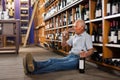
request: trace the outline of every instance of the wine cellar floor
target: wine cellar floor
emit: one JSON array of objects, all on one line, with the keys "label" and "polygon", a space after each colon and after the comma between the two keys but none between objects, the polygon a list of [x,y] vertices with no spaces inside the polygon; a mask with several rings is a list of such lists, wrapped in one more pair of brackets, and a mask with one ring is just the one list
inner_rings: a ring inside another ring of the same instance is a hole
[{"label": "wine cellar floor", "polygon": [[118,75],[109,73],[110,72],[106,72],[92,65],[86,63],[86,70],[85,74],[81,74],[77,71],[79,70],[62,71],[49,73],[36,75],[25,75],[23,71],[23,67],[22,63],[23,57],[24,57],[26,53],[32,53],[32,54],[35,58],[35,60],[45,60],[51,58],[49,57],[54,57],[59,58],[64,56],[59,55],[42,48],[34,46],[35,47],[31,46],[33,47],[22,48],[22,46],[19,51],[19,52],[18,56],[17,54],[0,54],[0,80],[119,80],[120,78]]}]

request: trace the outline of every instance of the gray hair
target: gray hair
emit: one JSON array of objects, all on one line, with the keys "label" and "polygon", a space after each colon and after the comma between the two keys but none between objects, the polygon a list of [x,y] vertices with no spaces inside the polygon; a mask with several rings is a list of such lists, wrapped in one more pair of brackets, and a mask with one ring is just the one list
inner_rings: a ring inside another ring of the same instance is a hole
[{"label": "gray hair", "polygon": [[78,26],[81,26],[85,28],[85,21],[83,20],[76,20],[74,24],[73,23],[74,27],[77,23]]}]

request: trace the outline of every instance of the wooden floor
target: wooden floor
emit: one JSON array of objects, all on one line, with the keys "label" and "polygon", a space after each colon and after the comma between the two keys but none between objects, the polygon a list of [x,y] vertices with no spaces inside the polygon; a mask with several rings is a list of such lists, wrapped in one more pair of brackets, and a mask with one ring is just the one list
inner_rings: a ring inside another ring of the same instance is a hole
[{"label": "wooden floor", "polygon": [[107,72],[101,71],[103,70],[98,69],[95,67],[88,64],[86,64],[86,73],[84,74],[80,74],[77,70],[63,71],[49,73],[36,75],[25,75],[23,71],[23,67],[22,63],[23,57],[24,57],[26,53],[32,53],[35,59],[35,60],[39,61],[37,60],[45,60],[51,58],[49,57],[54,57],[59,58],[64,56],[62,56],[58,55],[52,52],[51,52],[39,47],[29,47],[27,48],[20,48],[19,55],[15,54],[0,54],[0,80],[120,80],[120,77],[117,75],[111,74]]}]

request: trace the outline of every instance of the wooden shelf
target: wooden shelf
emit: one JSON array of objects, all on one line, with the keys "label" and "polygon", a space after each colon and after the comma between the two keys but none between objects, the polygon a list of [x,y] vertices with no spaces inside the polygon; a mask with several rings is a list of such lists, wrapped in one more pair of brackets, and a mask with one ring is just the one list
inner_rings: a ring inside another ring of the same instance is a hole
[{"label": "wooden shelf", "polygon": [[59,27],[47,29],[44,31],[48,31],[57,29],[66,28],[68,26],[61,26]]},{"label": "wooden shelf", "polygon": [[91,22],[89,21],[91,20],[89,20],[85,21],[86,24]]},{"label": "wooden shelf", "polygon": [[24,3],[28,3],[28,1],[22,1],[19,3],[23,4]]},{"label": "wooden shelf", "polygon": [[[10,19],[8,20],[0,20],[0,23],[3,24],[8,24],[6,25],[2,25],[2,27],[6,30],[5,28],[8,28],[9,26],[9,32],[8,30],[5,34],[4,31],[1,35],[0,33],[0,37],[2,37],[2,41],[1,39],[2,43],[2,46],[0,46],[0,53],[7,53],[12,52],[13,54],[13,52],[18,54],[19,46],[19,38],[20,34],[19,30],[20,32],[19,26],[20,28],[19,24],[20,26],[20,20],[14,20],[16,19],[12,20],[14,19]],[[12,33],[14,34],[11,34]],[[10,38],[12,39],[9,39]]]},{"label": "wooden shelf", "polygon": [[90,20],[90,22],[96,22],[104,20],[102,19],[104,18],[100,18],[96,19]]},{"label": "wooden shelf", "polygon": [[105,16],[104,19],[111,19],[115,18],[120,17],[120,14],[116,14],[116,15]]},{"label": "wooden shelf", "polygon": [[46,39],[46,41],[55,42],[62,42],[59,40],[54,40]]},{"label": "wooden shelf", "polygon": [[30,8],[24,7],[19,8],[22,10],[28,10]]},{"label": "wooden shelf", "polygon": [[25,16],[30,16],[27,14],[21,14],[20,16],[24,17]]},{"label": "wooden shelf", "polygon": [[29,20],[21,20],[21,22],[29,22]]},{"label": "wooden shelf", "polygon": [[21,27],[21,29],[26,30],[29,28],[27,27]]},{"label": "wooden shelf", "polygon": [[87,61],[92,62],[96,64],[104,66],[110,68],[115,69],[119,71],[120,71],[120,68],[115,66],[110,65],[103,63],[101,63],[90,59]]},{"label": "wooden shelf", "polygon": [[93,46],[101,46],[102,48],[103,44],[97,43],[93,43]]},{"label": "wooden shelf", "polygon": [[120,44],[105,44],[105,46],[110,47],[120,48]]},{"label": "wooden shelf", "polygon": [[[79,0],[75,1],[66,6],[62,9],[60,10],[56,13],[46,19],[43,20],[46,21],[55,16],[63,12],[72,7],[81,3],[82,3],[83,0]],[[86,0],[84,0],[84,1],[85,1]]]},{"label": "wooden shelf", "polygon": [[6,50],[15,50],[17,48],[15,47],[1,47],[0,49],[1,51]]}]

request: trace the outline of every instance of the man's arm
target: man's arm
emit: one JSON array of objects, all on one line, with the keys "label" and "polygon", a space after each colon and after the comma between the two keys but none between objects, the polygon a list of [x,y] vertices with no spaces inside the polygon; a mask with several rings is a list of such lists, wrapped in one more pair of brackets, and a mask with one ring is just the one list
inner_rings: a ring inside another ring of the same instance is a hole
[{"label": "man's arm", "polygon": [[80,53],[80,57],[88,57],[93,54],[94,50],[94,48],[92,48],[87,51],[83,51]]},{"label": "man's arm", "polygon": [[63,32],[62,33],[62,41],[61,45],[64,47],[67,46],[71,46],[70,43],[71,45],[71,40],[68,41],[70,41],[69,44],[66,42],[68,40],[69,36],[69,32],[74,32],[74,29],[73,28],[69,28],[69,29]]}]

